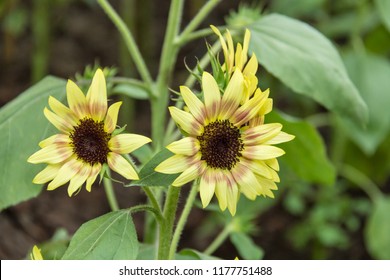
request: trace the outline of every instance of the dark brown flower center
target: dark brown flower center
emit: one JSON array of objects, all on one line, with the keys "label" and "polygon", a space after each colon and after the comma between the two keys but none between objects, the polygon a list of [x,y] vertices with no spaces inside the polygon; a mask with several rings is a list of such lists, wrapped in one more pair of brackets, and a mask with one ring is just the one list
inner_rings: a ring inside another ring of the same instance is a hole
[{"label": "dark brown flower center", "polygon": [[71,143],[74,152],[77,156],[77,158],[82,160],[86,163],[93,165],[97,163],[101,163],[102,164],[107,162],[107,157],[109,150],[108,146],[108,142],[111,138],[111,134],[107,133],[104,129],[104,122],[98,122],[90,118],[83,118],[70,134]]},{"label": "dark brown flower center", "polygon": [[204,127],[204,131],[202,135],[197,137],[200,143],[201,159],[206,161],[206,162],[209,167],[223,169],[231,170],[239,160],[242,155],[241,152],[244,146],[241,138],[240,137],[240,130],[227,120],[217,120]]}]

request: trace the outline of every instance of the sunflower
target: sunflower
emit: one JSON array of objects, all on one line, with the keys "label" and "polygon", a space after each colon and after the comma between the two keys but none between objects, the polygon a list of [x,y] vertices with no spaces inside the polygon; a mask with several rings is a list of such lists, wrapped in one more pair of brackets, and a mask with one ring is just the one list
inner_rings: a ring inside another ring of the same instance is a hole
[{"label": "sunflower", "polygon": [[47,167],[35,176],[33,183],[42,184],[49,182],[47,189],[53,190],[70,181],[68,188],[68,193],[71,197],[85,182],[87,191],[91,191],[91,187],[101,170],[104,164],[108,164],[111,169],[130,180],[138,179],[138,175],[132,166],[121,154],[128,154],[152,140],[144,136],[133,134],[121,134],[115,135],[114,131],[116,126],[119,109],[123,102],[116,102],[107,109],[107,99],[105,78],[103,73],[99,68],[95,73],[86,97],[75,83],[70,80],[66,84],[67,99],[69,108],[53,97],[49,97],[49,105],[52,111],[46,108],[44,110],[44,116],[61,132],[39,142],[41,149],[28,158],[29,163],[48,163]]},{"label": "sunflower", "polygon": [[236,206],[240,192],[253,201],[258,195],[274,197],[272,191],[277,189],[275,182],[280,182],[277,173],[279,166],[276,158],[284,154],[283,150],[272,145],[292,140],[295,137],[281,131],[282,125],[277,123],[256,125],[252,120],[256,118],[265,105],[269,94],[269,89],[263,92],[258,88],[249,100],[240,105],[241,100],[244,89],[244,77],[241,70],[236,68],[222,96],[216,81],[212,75],[204,71],[202,77],[203,102],[188,88],[184,86],[180,87],[180,92],[189,112],[173,107],[169,107],[170,114],[174,120],[187,137],[167,145],[167,149],[175,154],[158,165],[155,170],[162,173],[171,174],[181,173],[173,183],[172,186],[181,186],[191,181],[200,178],[199,185],[200,195],[203,207],[207,206],[215,193],[222,211],[228,208],[233,216],[236,211]]}]

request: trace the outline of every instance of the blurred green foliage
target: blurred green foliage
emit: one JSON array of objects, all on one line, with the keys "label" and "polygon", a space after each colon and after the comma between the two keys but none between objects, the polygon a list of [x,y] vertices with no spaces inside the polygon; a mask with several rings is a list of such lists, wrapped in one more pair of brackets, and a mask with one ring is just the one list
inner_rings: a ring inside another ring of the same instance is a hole
[{"label": "blurred green foliage", "polygon": [[[352,250],[351,236],[358,236],[363,240],[367,251],[372,258],[390,259],[390,218],[389,214],[390,170],[390,113],[388,108],[390,101],[390,0],[273,0],[269,1],[244,1],[250,8],[243,6],[226,18],[227,27],[237,30],[257,22],[253,30],[252,50],[263,55],[258,57],[263,68],[259,75],[259,87],[270,86],[275,107],[289,114],[272,113],[266,120],[283,123],[285,131],[296,135],[298,139],[282,146],[287,153],[281,160],[281,183],[275,200],[261,198],[254,202],[241,198],[236,216],[232,218],[225,213],[220,212],[216,204],[207,208],[210,212],[196,231],[198,238],[206,239],[217,234],[217,230],[222,229],[223,238],[230,241],[241,259],[267,258],[267,253],[260,246],[264,229],[260,219],[273,211],[286,211],[293,219],[282,235],[295,251],[311,258],[338,258],[333,252]],[[25,163],[25,158],[37,148],[36,143],[49,133],[43,115],[34,115],[30,109],[34,107],[44,108],[48,95],[63,97],[64,81],[56,78],[47,78],[21,95],[20,103],[23,98],[29,100],[22,109],[18,110],[19,103],[13,103],[1,109],[0,118],[1,137],[20,137],[19,125],[27,120],[35,123],[27,126],[32,136],[23,142],[7,141],[10,146],[2,150],[1,158],[11,158],[12,145],[21,145],[25,148],[19,157],[8,163],[25,175],[28,180],[20,182],[19,177],[1,176],[0,192],[6,194],[0,200],[0,208],[4,208],[38,194],[40,187],[31,190],[30,179],[37,171]],[[32,81],[37,81],[47,74],[51,35],[49,7],[64,7],[77,1],[59,0],[54,1],[34,0],[32,15],[24,1],[5,0],[0,2],[0,27],[10,41],[21,36],[32,26],[35,44],[32,61]],[[144,32],[139,31],[140,44],[145,47],[149,60],[154,55],[152,46],[157,45],[157,39],[150,35],[154,19],[143,17],[142,26]],[[119,83],[112,92],[122,94],[131,99],[146,99],[147,92],[133,84]],[[179,254],[182,259],[204,259],[208,257],[195,250],[184,249]],[[156,252],[147,244],[141,244],[138,258],[148,258]],[[336,85],[342,84],[349,77],[354,84],[343,84],[340,95],[336,88],[330,89],[326,81],[333,78]],[[363,128],[352,119],[365,119],[365,113],[360,98],[367,104],[368,122]],[[55,239],[49,244],[57,244],[62,255],[69,238]],[[131,19],[132,13],[126,15],[128,24],[136,30],[137,24]],[[120,62],[127,66],[132,64],[122,51]],[[121,222],[132,224],[131,219],[117,212]],[[321,52],[324,45],[331,46],[331,53],[323,56]],[[78,75],[79,80],[88,79],[92,69],[88,69],[83,75]],[[279,25],[279,38],[269,31]],[[16,187],[27,190],[22,198],[16,191]],[[96,1],[84,0],[84,4],[94,8]],[[90,224],[78,234],[84,235],[92,228]],[[305,34],[290,32],[304,27]],[[43,248],[44,256],[49,257],[51,250]],[[312,36],[321,36],[318,42],[311,41]],[[14,120],[19,124],[10,128],[9,122]],[[313,75],[301,76],[311,70]],[[344,118],[338,113],[349,112]],[[147,14],[149,10],[144,8],[141,14]],[[311,53],[311,59],[306,59],[307,52]],[[158,177],[148,178],[157,181],[162,178]],[[285,22],[288,29],[281,28]],[[146,157],[151,158],[150,150]],[[267,32],[272,36],[266,37]]]}]

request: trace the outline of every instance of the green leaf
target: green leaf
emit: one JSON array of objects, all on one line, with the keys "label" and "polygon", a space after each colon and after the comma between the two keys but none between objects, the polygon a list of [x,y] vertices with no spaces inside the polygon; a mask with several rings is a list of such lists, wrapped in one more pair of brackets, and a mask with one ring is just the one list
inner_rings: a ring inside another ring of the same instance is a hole
[{"label": "green leaf", "polygon": [[270,4],[272,10],[288,16],[297,18],[307,16],[312,16],[323,13],[321,8],[324,4],[325,0],[304,0],[294,1],[294,3],[292,6],[290,1],[280,0],[273,0]]},{"label": "green leaf", "polygon": [[387,113],[390,102],[390,96],[389,92],[390,86],[390,64],[386,58],[371,54],[359,55],[350,51],[343,57],[349,74],[359,90],[369,109],[369,121],[366,127],[363,128],[348,120],[342,120],[342,123],[350,138],[353,141],[368,155],[373,154],[377,148],[384,140],[390,130],[390,114]]},{"label": "green leaf", "polygon": [[178,253],[176,254],[175,259],[178,260],[218,260],[219,258],[212,256],[207,255],[200,252],[196,250],[192,249],[183,249]]},{"label": "green leaf", "polygon": [[301,178],[309,182],[331,185],[335,182],[336,173],[334,167],[326,155],[326,149],[323,140],[317,130],[309,123],[284,114],[282,115],[273,111],[271,114],[267,115],[269,121],[283,124],[283,131],[296,136],[295,139],[290,142],[278,145],[287,153],[281,157],[281,161],[283,161]]},{"label": "green leaf", "polygon": [[36,196],[41,190],[41,186],[32,184],[32,180],[39,171],[43,169],[43,165],[34,165],[27,162],[27,158],[39,149],[38,143],[56,130],[44,116],[43,110],[47,103],[50,95],[62,100],[65,95],[65,80],[53,77],[47,77],[21,94],[16,98],[0,109],[0,183],[0,210]]},{"label": "green leaf", "polygon": [[383,259],[390,260],[390,221],[389,217],[390,209],[390,197],[384,197],[374,201],[374,206],[365,228],[365,242],[369,252],[374,258],[379,259]]},{"label": "green leaf", "polygon": [[146,89],[138,85],[134,84],[120,84],[116,86],[112,89],[113,94],[121,94],[129,97],[134,99],[143,100],[147,100],[149,97],[148,93]]},{"label": "green leaf", "polygon": [[260,63],[271,73],[294,91],[312,98],[330,110],[360,125],[366,123],[368,114],[366,106],[355,86],[350,80],[337,50],[327,38],[306,23],[284,16],[276,14],[271,14],[263,17],[250,27],[252,36],[250,48],[256,55]]},{"label": "green leaf", "polygon": [[153,244],[148,244],[140,243],[139,246],[139,251],[136,259],[139,260],[154,260],[157,256],[157,247]]},{"label": "green leaf", "polygon": [[180,174],[163,174],[155,171],[155,169],[160,163],[173,155],[174,154],[165,148],[158,153],[140,170],[139,175],[140,180],[136,181],[132,181],[131,183],[125,186],[159,186],[166,187],[170,186],[173,182]]},{"label": "green leaf", "polygon": [[390,32],[390,1],[386,0],[375,0],[375,3],[380,16],[384,25],[385,25],[389,32]]},{"label": "green leaf", "polygon": [[131,216],[127,210],[122,210],[109,213],[89,221],[82,225],[77,231],[73,237],[67,250],[62,259],[85,260],[85,259],[96,260],[104,259],[105,260],[133,260],[137,258],[139,246],[135,227],[132,220]]},{"label": "green leaf", "polygon": [[230,234],[230,239],[233,244],[242,258],[248,260],[258,260],[263,258],[264,257],[264,253],[263,249],[256,245],[253,241],[247,234],[240,232],[234,232]]}]

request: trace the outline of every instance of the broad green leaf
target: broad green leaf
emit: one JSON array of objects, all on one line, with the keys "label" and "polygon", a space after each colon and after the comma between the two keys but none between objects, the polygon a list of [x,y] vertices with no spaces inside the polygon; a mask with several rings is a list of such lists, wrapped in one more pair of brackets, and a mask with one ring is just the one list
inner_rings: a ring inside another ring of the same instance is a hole
[{"label": "broad green leaf", "polygon": [[73,237],[67,250],[62,259],[85,260],[85,259],[94,260],[133,260],[137,258],[139,246],[135,227],[130,214],[128,210],[122,210],[109,213],[89,221],[82,225],[77,231]]},{"label": "broad green leaf", "polygon": [[0,210],[36,196],[41,191],[41,187],[32,183],[34,177],[44,166],[27,163],[27,158],[39,149],[38,143],[56,130],[44,116],[43,111],[44,107],[48,105],[48,96],[53,96],[60,100],[64,99],[65,93],[65,80],[53,77],[47,77],[21,94],[16,98],[0,109],[0,194]]},{"label": "broad green leaf", "polygon": [[375,3],[378,11],[381,17],[383,24],[385,25],[389,32],[390,32],[390,1],[386,0],[375,0]]},{"label": "broad green leaf", "polygon": [[157,248],[155,244],[148,244],[140,243],[139,245],[139,249],[138,254],[136,259],[139,260],[152,260],[156,259],[157,255]]},{"label": "broad green leaf", "polygon": [[115,86],[112,91],[113,94],[121,94],[129,97],[134,99],[143,100],[147,100],[149,97],[148,92],[143,87],[133,84],[120,84],[116,86]]},{"label": "broad green leaf", "polygon": [[374,205],[373,210],[370,216],[366,225],[365,232],[365,242],[369,252],[374,258],[379,259],[383,259],[390,260],[390,221],[389,217],[390,209],[390,197],[384,197],[374,201]]},{"label": "broad green leaf", "polygon": [[360,125],[366,123],[368,114],[366,106],[355,86],[350,80],[338,52],[329,40],[315,29],[303,22],[284,16],[276,14],[271,14],[263,17],[249,27],[252,33],[250,48],[256,55],[260,63],[271,73],[294,91],[312,98],[330,110]]},{"label": "broad green leaf", "polygon": [[307,122],[293,118],[294,117],[279,114],[274,111],[269,116],[267,120],[271,122],[281,123],[284,126],[282,130],[290,134],[295,135],[295,139],[290,142],[278,145],[280,147],[287,153],[280,158],[300,177],[309,182],[331,185],[334,183],[336,174],[334,167],[326,155],[326,149],[322,138],[315,128]]},{"label": "broad green leaf", "polygon": [[219,258],[212,256],[204,254],[196,250],[192,249],[184,249],[175,255],[176,260],[218,260]]},{"label": "broad green leaf", "polygon": [[298,18],[306,16],[314,16],[319,13],[323,13],[321,6],[324,4],[325,0],[295,0],[293,6],[290,1],[280,0],[274,0],[270,2],[271,9],[276,12],[292,17]]},{"label": "broad green leaf", "polygon": [[157,166],[159,164],[166,159],[172,156],[174,154],[165,148],[158,153],[140,170],[139,175],[140,180],[136,181],[132,181],[128,186],[161,186],[165,187],[170,186],[173,182],[180,174],[164,174],[157,172],[154,170]]},{"label": "broad green leaf", "polygon": [[351,140],[355,142],[366,154],[370,155],[374,153],[380,143],[384,140],[390,129],[390,114],[387,109],[390,103],[390,64],[386,58],[371,54],[361,55],[350,52],[343,57],[348,71],[351,78],[359,90],[369,110],[369,120],[367,126],[363,128],[348,120],[342,120],[343,125]]},{"label": "broad green leaf", "polygon": [[255,244],[251,238],[246,234],[239,232],[234,232],[230,234],[230,239],[232,243],[233,243],[239,254],[243,259],[250,260],[257,260],[262,259],[264,255],[264,251],[259,246]]}]

